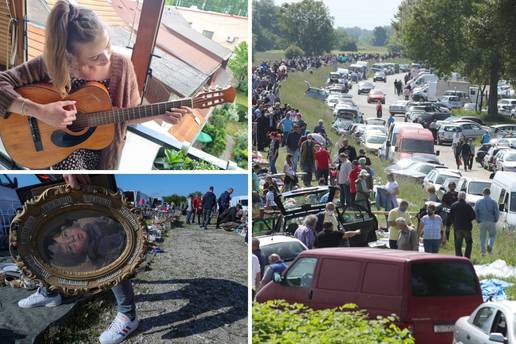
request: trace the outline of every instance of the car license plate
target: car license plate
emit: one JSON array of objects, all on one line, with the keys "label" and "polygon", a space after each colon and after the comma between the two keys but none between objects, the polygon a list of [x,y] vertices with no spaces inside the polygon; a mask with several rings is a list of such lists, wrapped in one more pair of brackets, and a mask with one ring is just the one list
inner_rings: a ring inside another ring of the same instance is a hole
[{"label": "car license plate", "polygon": [[454,325],[434,325],[434,331],[435,333],[439,333],[454,332]]}]

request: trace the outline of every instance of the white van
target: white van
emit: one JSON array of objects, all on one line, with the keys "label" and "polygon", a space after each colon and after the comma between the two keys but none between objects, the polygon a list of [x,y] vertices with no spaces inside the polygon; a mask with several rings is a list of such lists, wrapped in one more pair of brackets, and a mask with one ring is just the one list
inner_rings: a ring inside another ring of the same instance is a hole
[{"label": "white van", "polygon": [[516,230],[516,172],[508,172],[499,171],[495,175],[492,181],[491,188],[491,198],[497,202],[500,210],[500,218],[496,225],[498,229],[509,230],[513,231]]},{"label": "white van", "polygon": [[415,128],[419,128],[423,129],[423,126],[419,123],[399,122],[395,122],[391,124],[388,130],[387,139],[384,144],[382,148],[382,152],[386,157],[387,159],[392,160],[394,156],[395,150],[395,145],[397,141],[397,136],[401,129],[402,128],[408,128],[406,127]]},{"label": "white van", "polygon": [[242,206],[242,210],[247,211],[248,209],[248,196],[232,196],[230,202],[230,207],[237,206],[235,205],[239,204]]}]

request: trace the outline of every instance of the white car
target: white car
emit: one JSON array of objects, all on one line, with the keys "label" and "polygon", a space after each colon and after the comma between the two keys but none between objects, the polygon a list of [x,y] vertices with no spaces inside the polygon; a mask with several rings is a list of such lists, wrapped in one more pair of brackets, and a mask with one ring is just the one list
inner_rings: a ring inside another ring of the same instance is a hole
[{"label": "white car", "polygon": [[461,178],[461,173],[456,170],[437,168],[429,172],[425,178],[424,178],[423,182],[423,186],[426,190],[430,185],[434,185],[436,191],[440,189],[441,185],[449,178],[453,179],[457,181]]},{"label": "white car", "polygon": [[389,108],[389,113],[394,115],[399,114],[400,114],[404,115],[407,110],[407,105],[409,101],[407,100],[397,100],[395,103],[390,105]]},{"label": "white car", "polygon": [[366,125],[378,125],[385,126],[386,122],[386,120],[381,118],[373,117],[369,117],[364,120],[364,121]]},{"label": "white car", "polygon": [[459,318],[455,324],[453,344],[492,344],[497,343],[512,344],[516,344],[516,301],[501,301],[497,302],[487,302],[482,304],[469,316]]},{"label": "white car", "polygon": [[505,171],[516,172],[516,150],[507,150],[502,152],[504,154],[496,158],[496,168],[495,166],[496,171]]},{"label": "white car", "polygon": [[456,191],[462,191],[466,193],[466,202],[472,206],[474,206],[479,199],[484,198],[482,193],[485,188],[490,188],[491,184],[491,180],[480,179],[469,177],[462,176],[456,183]]},{"label": "white car", "polygon": [[360,81],[358,85],[358,94],[369,94],[369,93],[373,88],[374,90],[374,84],[369,81]]},{"label": "white car", "polygon": [[444,96],[440,98],[439,97],[439,102],[440,102],[446,106],[451,109],[457,109],[462,107],[462,103],[457,96],[453,96],[449,95],[451,96]]},{"label": "white car", "polygon": [[383,145],[387,138],[387,136],[383,133],[379,131],[366,131],[366,132],[365,136],[364,134],[363,143],[366,150],[367,151],[375,153],[379,153],[379,151]]},{"label": "white car", "polygon": [[347,99],[348,98],[344,97],[339,93],[333,93],[329,94],[326,100],[327,106],[331,109],[333,110],[338,103],[343,99]]},{"label": "white car", "polygon": [[370,124],[366,124],[365,129],[366,132],[371,131],[378,131],[383,132],[386,136],[387,134],[387,129],[384,125]]},{"label": "white car", "polygon": [[277,235],[258,236],[257,238],[260,242],[260,247],[262,254],[267,260],[270,255],[274,253],[278,254],[281,258],[287,264],[296,258],[298,254],[303,251],[308,249],[301,241],[293,237],[285,235],[279,234]]},{"label": "white car", "polygon": [[499,113],[506,116],[511,116],[512,114],[512,110],[516,108],[516,99],[500,99],[497,104],[498,110]]},{"label": "white car", "polygon": [[379,72],[375,72],[373,79],[374,82],[378,81],[382,80],[381,81],[385,82],[387,81],[386,74],[384,71],[377,71]]}]

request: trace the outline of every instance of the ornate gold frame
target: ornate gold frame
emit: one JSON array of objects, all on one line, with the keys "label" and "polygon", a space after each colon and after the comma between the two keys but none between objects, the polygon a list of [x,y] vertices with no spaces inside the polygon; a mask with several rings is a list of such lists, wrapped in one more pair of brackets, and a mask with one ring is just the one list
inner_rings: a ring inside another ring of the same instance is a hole
[{"label": "ornate gold frame", "polygon": [[[147,232],[145,223],[139,210],[128,205],[120,192],[114,193],[105,188],[92,185],[85,186],[78,190],[73,190],[69,186],[61,185],[48,189],[36,198],[26,202],[22,209],[12,221],[9,242],[10,252],[17,265],[27,278],[38,280],[51,290],[57,290],[66,295],[77,295],[85,293],[96,293],[109,288],[134,275],[137,267],[144,261],[146,252],[146,238]],[[67,268],[52,266],[42,258],[37,247],[38,239],[40,240],[45,223],[70,211],[87,209],[104,213],[117,221],[121,224],[126,235],[126,246],[118,258],[106,266],[94,271],[82,272],[67,271]]]}]

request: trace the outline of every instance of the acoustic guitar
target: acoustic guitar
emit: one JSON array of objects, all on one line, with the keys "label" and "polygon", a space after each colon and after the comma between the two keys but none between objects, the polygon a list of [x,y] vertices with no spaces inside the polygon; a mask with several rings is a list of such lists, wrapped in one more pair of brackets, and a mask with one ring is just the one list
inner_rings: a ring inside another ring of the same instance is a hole
[{"label": "acoustic guitar", "polygon": [[113,142],[115,127],[115,123],[126,121],[155,117],[163,114],[172,108],[177,108],[184,106],[200,109],[207,108],[220,104],[234,101],[236,92],[231,86],[221,90],[213,90],[202,92],[192,98],[188,98],[128,108],[117,109],[112,107],[109,93],[105,86],[98,82],[88,82],[81,88],[63,98],[50,84],[35,84],[15,89],[20,95],[37,103],[46,104],[62,100],[72,100],[76,101],[77,116],[73,124],[65,129],[58,129],[34,118],[11,112],[8,117],[0,120],[0,136],[8,153],[17,164],[32,169],[45,169],[65,159],[73,152],[79,149],[101,150]]}]

